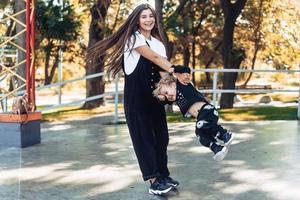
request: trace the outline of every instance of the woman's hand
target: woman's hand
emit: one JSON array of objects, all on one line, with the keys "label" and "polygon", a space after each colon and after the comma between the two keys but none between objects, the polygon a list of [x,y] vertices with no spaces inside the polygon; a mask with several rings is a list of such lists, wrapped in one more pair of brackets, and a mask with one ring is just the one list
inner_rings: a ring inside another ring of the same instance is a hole
[{"label": "woman's hand", "polygon": [[188,85],[186,84],[190,83],[191,79],[191,77],[189,73],[174,73],[173,72],[174,76],[176,76],[179,82],[185,85]]},{"label": "woman's hand", "polygon": [[189,67],[181,65],[172,65],[171,68],[173,68],[172,74],[173,73],[189,73],[190,74],[191,73],[191,69]]},{"label": "woman's hand", "polygon": [[165,101],[166,99],[164,95],[157,95],[157,98],[161,101]]}]

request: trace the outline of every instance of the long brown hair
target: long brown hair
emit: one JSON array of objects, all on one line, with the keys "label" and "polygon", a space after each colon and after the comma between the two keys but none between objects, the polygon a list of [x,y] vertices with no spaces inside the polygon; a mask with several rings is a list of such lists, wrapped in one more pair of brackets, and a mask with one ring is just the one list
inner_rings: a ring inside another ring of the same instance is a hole
[{"label": "long brown hair", "polygon": [[[153,14],[155,18],[155,23],[154,27],[151,31],[151,35],[163,42],[162,37],[162,28],[161,24],[158,20],[155,10],[148,4],[141,4],[135,8],[121,27],[114,33],[105,39],[96,43],[91,47],[87,51],[87,59],[88,63],[91,59],[100,59],[98,58],[106,54],[106,61],[105,66],[109,66],[107,69],[108,73],[112,73],[113,77],[121,70],[123,55],[126,42],[129,48],[129,41],[133,35],[134,39],[133,42],[137,41],[136,40],[135,32],[138,30],[138,24],[141,12],[144,10],[150,9]],[[111,49],[111,51],[107,50]]]}]

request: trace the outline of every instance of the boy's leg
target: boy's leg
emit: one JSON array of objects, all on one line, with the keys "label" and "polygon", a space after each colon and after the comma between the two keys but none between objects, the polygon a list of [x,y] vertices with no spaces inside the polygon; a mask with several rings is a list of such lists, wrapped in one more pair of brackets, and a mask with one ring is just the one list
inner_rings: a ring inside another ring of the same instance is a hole
[{"label": "boy's leg", "polygon": [[199,134],[199,141],[202,145],[211,149],[211,150],[214,154],[213,159],[216,161],[220,161],[224,159],[228,152],[228,148],[224,146],[220,145],[216,143],[216,139],[210,136],[207,136],[207,134],[200,133],[202,132],[197,129],[196,130],[196,134]]},{"label": "boy's leg", "polygon": [[233,135],[232,134],[227,132],[227,130],[222,127],[222,126],[218,124],[219,115],[216,109],[213,105],[209,104],[205,104],[199,111],[199,113],[197,117],[197,121],[196,128],[202,131],[199,131],[205,134],[203,135],[209,135],[212,137],[217,139],[217,141],[222,143],[226,146],[230,145],[233,139]]},{"label": "boy's leg", "polygon": [[203,146],[210,148],[211,144],[211,143],[215,143],[217,142],[215,138],[210,136],[211,135],[209,135],[202,133],[196,129],[196,134],[198,135],[199,141]]}]

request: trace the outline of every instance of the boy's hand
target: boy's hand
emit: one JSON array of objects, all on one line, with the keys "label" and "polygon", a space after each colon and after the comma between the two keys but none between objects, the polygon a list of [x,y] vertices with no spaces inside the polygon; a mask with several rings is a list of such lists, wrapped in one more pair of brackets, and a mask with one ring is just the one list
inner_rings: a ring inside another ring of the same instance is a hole
[{"label": "boy's hand", "polygon": [[185,85],[188,85],[186,84],[190,83],[191,79],[191,77],[189,73],[174,73],[175,77],[176,76],[180,83],[181,83]]},{"label": "boy's hand", "polygon": [[172,65],[171,68],[173,68],[173,73],[186,73],[190,74],[191,73],[191,69],[188,67],[181,65]]},{"label": "boy's hand", "polygon": [[161,101],[165,101],[166,99],[164,95],[157,95],[157,98]]}]

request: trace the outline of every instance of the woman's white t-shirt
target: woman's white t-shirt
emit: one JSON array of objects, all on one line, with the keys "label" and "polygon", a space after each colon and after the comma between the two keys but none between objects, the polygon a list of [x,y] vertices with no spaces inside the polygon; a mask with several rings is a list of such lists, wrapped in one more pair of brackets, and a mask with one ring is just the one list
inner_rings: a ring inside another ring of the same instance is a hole
[{"label": "woman's white t-shirt", "polygon": [[136,48],[145,45],[149,44],[150,48],[156,53],[163,57],[167,58],[166,54],[166,50],[165,47],[162,42],[155,38],[156,37],[151,37],[151,41],[150,39],[146,39],[141,33],[137,31],[135,34],[136,38],[136,40],[134,44],[133,45],[134,39],[133,35],[129,41],[129,48],[128,48],[126,43],[124,50],[124,68],[126,75],[130,75],[134,70],[136,67],[141,55],[134,49]]}]

